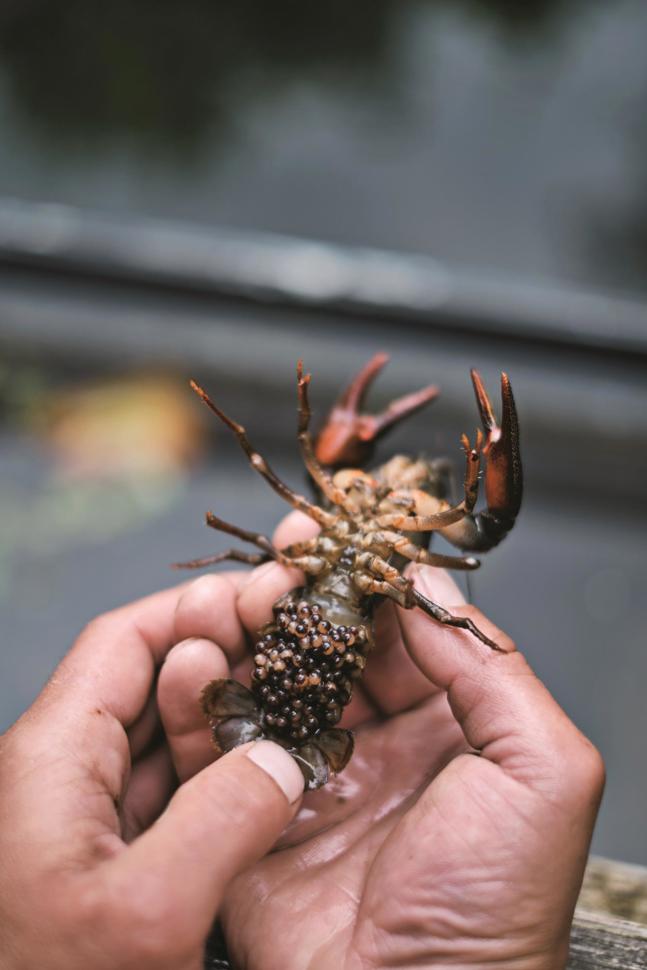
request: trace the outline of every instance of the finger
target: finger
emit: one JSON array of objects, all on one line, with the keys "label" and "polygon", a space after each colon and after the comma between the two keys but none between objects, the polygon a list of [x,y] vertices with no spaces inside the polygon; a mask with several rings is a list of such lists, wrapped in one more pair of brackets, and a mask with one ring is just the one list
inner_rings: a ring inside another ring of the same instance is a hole
[{"label": "finger", "polygon": [[[150,596],[99,617],[87,626],[26,715],[19,720],[11,731],[12,743],[20,750],[29,751],[30,764],[38,765],[38,784],[50,793],[47,816],[51,839],[67,831],[80,813],[100,815],[102,824],[113,832],[117,822],[114,803],[121,798],[130,770],[131,756],[126,729],[132,726],[137,736],[136,721],[143,716],[143,735],[150,730],[151,714],[143,714],[152,689],[155,669],[175,639],[175,612],[177,603],[185,588],[184,584]],[[87,793],[86,800],[70,797],[72,776],[78,790]],[[60,753],[66,751],[67,759],[63,764]],[[147,739],[139,737],[138,745]]]},{"label": "finger", "polygon": [[[149,695],[155,669],[175,640],[175,609],[185,588],[184,584],[150,596],[100,616],[87,625],[71,650],[63,660],[30,711],[29,721],[42,718],[48,722],[48,730],[52,728],[52,715],[62,711],[67,715],[60,720],[62,724],[70,721],[70,712],[74,711],[85,717],[94,717],[97,711],[111,714],[125,727],[132,726],[142,712]],[[55,718],[53,726],[58,727],[60,722]]]},{"label": "finger", "polygon": [[[384,714],[393,715],[417,705],[438,690],[412,660],[404,645],[394,604],[386,601],[375,613],[375,647],[370,655],[364,675],[364,686],[371,700]],[[411,568],[407,570],[407,575],[414,579],[416,587],[431,598],[458,603],[464,602],[462,594],[453,579],[445,570],[424,566],[417,572]]]},{"label": "finger", "polygon": [[160,717],[154,690],[151,690],[143,710],[127,731],[132,761],[134,761],[141,757],[151,746],[159,734],[161,729]]},{"label": "finger", "polygon": [[173,913],[175,944],[189,952],[197,939],[204,939],[227,886],[233,877],[265,854],[272,846],[296,811],[303,791],[303,779],[296,763],[283,749],[271,742],[259,741],[232,751],[182,785],[171,800],[167,810],[152,827],[111,863],[107,872],[116,898],[130,899],[135,886],[147,899],[160,897],[164,900],[164,911]]},{"label": "finger", "polygon": [[312,519],[298,510],[294,510],[283,518],[275,530],[273,536],[273,543],[277,548],[282,549],[295,542],[304,541],[317,535],[320,530],[319,525]]},{"label": "finger", "polygon": [[444,569],[422,565],[412,565],[407,568],[407,576],[412,579],[416,588],[430,598],[437,597],[440,602],[451,602],[457,604],[466,604],[465,597],[452,576]]},{"label": "finger", "polygon": [[[20,772],[25,759],[33,768],[14,798],[19,816],[22,803],[33,798],[33,804],[41,804],[43,790],[49,794],[42,813],[21,816],[26,826],[39,832],[36,844],[44,843],[49,857],[75,863],[95,859],[101,833],[112,838],[119,830],[117,807],[125,792],[132,762],[127,729],[133,727],[133,738],[139,749],[145,747],[151,728],[150,712],[145,710],[152,689],[155,671],[172,645],[178,641],[176,630],[176,609],[189,585],[182,584],[98,617],[85,629],[31,709],[16,724],[7,737],[7,749]],[[222,587],[226,611],[233,610],[226,589]],[[82,838],[71,839],[70,832],[82,831]],[[167,797],[167,789],[163,786],[159,798]]]},{"label": "finger", "polygon": [[236,586],[226,574],[221,576],[206,576],[152,595],[98,617],[87,626],[40,696],[30,714],[30,719],[43,715],[51,726],[52,707],[65,710],[66,716],[74,709],[93,715],[98,711],[111,714],[125,727],[131,727],[141,717],[150,694],[154,672],[172,645],[185,636],[197,635],[206,609],[215,617],[216,632],[227,649],[233,651],[244,642],[244,633],[235,613]]},{"label": "finger", "polygon": [[[271,562],[256,568],[248,574],[246,581],[239,591],[237,603],[238,614],[249,636],[253,638],[261,627],[271,618],[273,605],[277,599],[291,590],[304,586],[305,576],[300,570],[287,568],[275,562]],[[285,517],[277,527],[273,536],[273,543],[279,548],[310,538],[319,531],[319,527],[303,513],[294,511]]]},{"label": "finger", "polygon": [[[398,617],[405,645],[415,663],[434,684],[447,691],[450,706],[470,745],[481,751],[482,755],[528,785],[541,788],[549,794],[571,777],[575,752],[587,776],[599,757],[590,743],[582,736],[534,674],[521,654],[515,651],[513,642],[473,606],[442,604],[454,614],[470,617],[483,632],[509,651],[503,654],[494,652],[467,631],[441,625],[418,610],[398,610]],[[428,588],[430,597],[439,600],[435,590]]]},{"label": "finger", "polygon": [[175,631],[177,641],[198,637],[207,639],[219,644],[231,664],[241,658],[246,652],[245,632],[237,613],[238,584],[229,574],[206,574],[189,584],[179,599],[176,610],[175,623]]},{"label": "finger", "polygon": [[253,570],[247,582],[240,591],[237,602],[238,615],[250,638],[255,638],[260,628],[272,618],[272,606],[279,598],[290,591],[303,586],[304,578],[302,571],[285,567],[273,561]]},{"label": "finger", "polygon": [[166,744],[161,744],[137,763],[133,768],[127,790],[120,808],[122,837],[127,843],[147,829],[160,814],[166,805],[176,785],[176,777],[169,749]]},{"label": "finger", "polygon": [[157,693],[159,707],[174,765],[180,781],[184,781],[203,769],[217,757],[211,738],[211,731],[200,706],[200,694],[210,680],[230,677],[230,671],[224,651],[216,644],[203,638],[196,638],[179,643],[170,651],[160,672]]},{"label": "finger", "polygon": [[[46,819],[49,841],[53,844],[59,838],[69,844],[67,834],[80,816],[94,818],[97,824],[112,832],[118,827],[115,805],[122,796],[130,770],[131,756],[126,730],[131,727],[138,746],[145,744],[150,728],[150,714],[144,713],[152,688],[156,669],[169,649],[178,639],[175,628],[177,606],[188,587],[182,584],[101,616],[87,626],[29,712],[20,719],[11,731],[11,745],[19,752],[28,752],[29,762],[39,768],[32,773],[38,788],[49,792]],[[75,853],[92,852],[90,826],[87,846],[75,843]],[[135,724],[142,717],[142,736]],[[226,600],[226,607],[231,610],[231,600]]]}]

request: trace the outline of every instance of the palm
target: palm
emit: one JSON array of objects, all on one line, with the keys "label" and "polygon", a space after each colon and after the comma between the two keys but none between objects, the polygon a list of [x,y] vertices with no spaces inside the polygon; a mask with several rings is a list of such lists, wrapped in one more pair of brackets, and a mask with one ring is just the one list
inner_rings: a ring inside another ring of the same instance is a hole
[{"label": "palm", "polygon": [[[420,965],[419,961],[447,952],[448,945],[456,957],[469,957],[469,940],[497,939],[523,929],[530,914],[524,907],[519,920],[520,885],[517,872],[529,872],[527,853],[522,859],[519,847],[525,843],[532,858],[536,853],[535,838],[522,819],[529,807],[515,783],[489,762],[473,757],[459,759],[447,773],[442,769],[468,747],[442,693],[435,693],[418,708],[377,723],[362,725],[357,732],[357,750],[347,771],[325,789],[307,796],[301,812],[282,841],[283,847],[237,879],[230,892],[223,916],[226,936],[234,959],[245,967],[267,970],[335,967],[392,960],[395,965]],[[497,884],[496,909],[491,900],[493,879],[516,888],[509,895]]]}]

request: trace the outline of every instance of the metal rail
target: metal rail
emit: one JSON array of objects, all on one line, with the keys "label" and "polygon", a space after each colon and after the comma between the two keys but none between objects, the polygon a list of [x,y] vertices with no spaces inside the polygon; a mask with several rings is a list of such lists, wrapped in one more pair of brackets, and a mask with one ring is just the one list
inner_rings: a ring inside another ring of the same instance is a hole
[{"label": "metal rail", "polygon": [[400,321],[411,327],[500,338],[526,343],[647,358],[647,304],[559,287],[539,286],[514,280],[470,274],[424,256],[342,246],[255,232],[240,232],[146,218],[124,219],[68,206],[0,199],[0,265],[166,288],[193,293],[222,295],[264,304],[315,311],[332,309],[347,316]]}]

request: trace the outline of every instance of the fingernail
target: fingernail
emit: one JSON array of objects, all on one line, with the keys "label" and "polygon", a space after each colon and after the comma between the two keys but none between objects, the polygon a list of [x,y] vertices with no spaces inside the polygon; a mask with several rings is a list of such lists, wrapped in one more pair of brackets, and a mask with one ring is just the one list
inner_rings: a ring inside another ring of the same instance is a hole
[{"label": "fingernail", "polygon": [[261,740],[254,743],[246,755],[273,779],[285,795],[291,805],[302,796],[304,789],[304,781],[302,773],[293,758],[279,745],[273,742],[265,740]]}]

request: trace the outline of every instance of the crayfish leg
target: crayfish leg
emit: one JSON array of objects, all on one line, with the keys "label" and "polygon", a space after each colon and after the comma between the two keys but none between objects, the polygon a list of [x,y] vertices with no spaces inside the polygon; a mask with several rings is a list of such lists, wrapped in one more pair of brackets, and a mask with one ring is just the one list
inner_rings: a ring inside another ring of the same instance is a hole
[{"label": "crayfish leg", "polygon": [[429,599],[412,587],[411,594],[415,605],[421,608],[424,612],[435,620],[445,625],[469,631],[480,641],[496,652],[507,653],[503,648],[486,636],[474,623],[470,618],[453,615],[443,607]]}]

